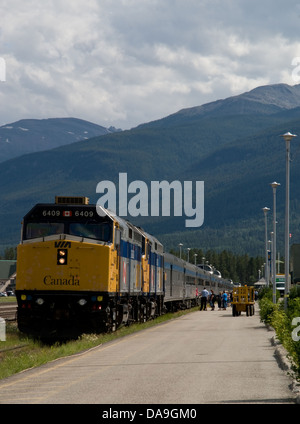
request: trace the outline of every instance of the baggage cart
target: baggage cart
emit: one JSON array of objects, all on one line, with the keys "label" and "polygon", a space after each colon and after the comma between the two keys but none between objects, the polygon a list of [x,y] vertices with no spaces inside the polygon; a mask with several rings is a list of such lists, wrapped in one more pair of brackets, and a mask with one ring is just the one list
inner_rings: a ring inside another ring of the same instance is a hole
[{"label": "baggage cart", "polygon": [[242,286],[240,287],[235,287],[232,292],[233,297],[231,305],[232,305],[232,315],[237,316],[241,315],[241,312],[246,312],[246,316],[250,316],[254,315],[255,309],[254,311],[255,298],[254,287]]}]

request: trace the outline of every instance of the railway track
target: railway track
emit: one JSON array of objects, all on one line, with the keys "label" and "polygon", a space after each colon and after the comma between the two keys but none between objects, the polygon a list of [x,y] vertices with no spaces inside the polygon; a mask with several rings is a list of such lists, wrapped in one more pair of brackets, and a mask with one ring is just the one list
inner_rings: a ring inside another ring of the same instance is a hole
[{"label": "railway track", "polygon": [[5,321],[15,321],[17,317],[17,302],[10,302],[6,303],[0,303],[0,317],[5,319]]}]

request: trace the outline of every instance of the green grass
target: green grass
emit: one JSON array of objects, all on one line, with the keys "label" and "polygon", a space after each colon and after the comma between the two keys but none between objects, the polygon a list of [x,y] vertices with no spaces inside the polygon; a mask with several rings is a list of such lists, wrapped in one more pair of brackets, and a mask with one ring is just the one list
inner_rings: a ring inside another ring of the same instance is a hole
[{"label": "green grass", "polygon": [[130,326],[123,327],[113,333],[107,334],[83,334],[78,340],[70,341],[61,344],[57,343],[50,346],[46,345],[27,337],[18,331],[16,323],[8,323],[6,329],[6,341],[0,341],[0,379],[5,378],[29,368],[36,367],[58,358],[69,356],[108,342],[118,338],[126,336],[135,332],[149,328],[169,320],[174,319],[199,309],[196,307],[191,309],[163,315],[153,320],[140,324],[134,324]]},{"label": "green grass", "polygon": [[0,297],[0,303],[16,302],[16,297],[14,296],[8,296],[4,297]]}]

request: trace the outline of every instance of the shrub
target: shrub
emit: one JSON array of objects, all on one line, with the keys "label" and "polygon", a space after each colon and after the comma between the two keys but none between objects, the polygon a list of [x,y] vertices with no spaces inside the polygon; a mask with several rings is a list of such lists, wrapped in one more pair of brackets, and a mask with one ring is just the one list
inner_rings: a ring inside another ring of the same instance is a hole
[{"label": "shrub", "polygon": [[[265,287],[261,289],[260,290],[258,295],[258,299],[267,298],[271,301],[273,300],[273,291],[272,287]],[[280,297],[280,293],[277,289],[276,292],[276,301],[277,303]]]},{"label": "shrub", "polygon": [[272,326],[276,333],[277,338],[289,353],[296,367],[296,371],[300,376],[300,342],[292,339],[292,333],[295,327],[292,324],[293,318],[300,317],[300,297],[298,296],[290,297],[288,301],[288,307],[286,311],[284,309],[284,303],[280,302],[275,305],[270,298],[270,291],[266,289],[264,298],[263,296],[259,301],[261,321]]},{"label": "shrub", "polygon": [[260,313],[261,321],[267,324],[271,324],[272,319],[272,315],[277,306],[267,297],[269,296],[267,296],[260,299],[259,303],[260,309]]},{"label": "shrub", "polygon": [[289,294],[289,299],[300,298],[300,285],[296,285],[292,287]]}]

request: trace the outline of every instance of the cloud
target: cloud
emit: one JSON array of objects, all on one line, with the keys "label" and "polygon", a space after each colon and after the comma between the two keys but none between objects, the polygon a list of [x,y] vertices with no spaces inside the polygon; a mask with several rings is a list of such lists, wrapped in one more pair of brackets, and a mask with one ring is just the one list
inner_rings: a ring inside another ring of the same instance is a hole
[{"label": "cloud", "polygon": [[230,0],[226,1],[214,0],[205,1],[191,0],[90,0],[38,1],[2,0],[0,7],[1,20],[0,29],[0,56],[6,62],[6,82],[0,84],[1,119],[5,124],[23,118],[41,118],[59,116],[74,116],[104,125],[126,128],[166,116],[182,108],[195,106],[249,90],[259,85],[282,82],[294,85],[292,59],[300,55],[300,43],[297,38],[300,19],[300,3],[292,0],[287,5],[286,1]]}]

